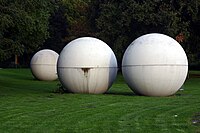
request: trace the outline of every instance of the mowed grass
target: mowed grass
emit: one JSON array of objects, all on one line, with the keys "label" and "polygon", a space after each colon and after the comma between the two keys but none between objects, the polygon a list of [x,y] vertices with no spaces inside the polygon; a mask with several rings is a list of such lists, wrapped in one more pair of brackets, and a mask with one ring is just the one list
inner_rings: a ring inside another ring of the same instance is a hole
[{"label": "mowed grass", "polygon": [[35,80],[32,75],[29,69],[0,69],[0,133],[7,133],[11,132],[15,133],[32,132],[38,133],[39,132],[53,133],[62,132],[67,132],[71,133],[76,132],[94,133],[101,132],[116,132],[147,133],[151,132],[166,133],[194,133],[200,132],[200,78],[197,76],[200,72],[196,71],[194,76],[191,75],[190,77],[183,86],[184,90],[176,92],[176,95],[168,97],[148,97],[135,95],[128,87],[125,83],[121,74],[119,74],[111,89],[105,94],[98,95],[80,94],[64,93],[66,94],[54,93],[58,86],[59,81],[47,82]]}]

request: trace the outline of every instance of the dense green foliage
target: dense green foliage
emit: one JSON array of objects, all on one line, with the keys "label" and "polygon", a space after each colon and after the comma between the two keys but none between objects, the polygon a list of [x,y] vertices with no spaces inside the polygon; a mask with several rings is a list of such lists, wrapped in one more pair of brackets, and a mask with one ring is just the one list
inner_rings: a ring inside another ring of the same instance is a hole
[{"label": "dense green foliage", "polygon": [[86,0],[75,0],[71,1],[67,0],[61,0],[63,1],[57,3],[57,8],[50,18],[50,27],[49,25],[50,31],[50,38],[48,39],[47,40],[44,45],[44,48],[48,48],[53,49],[58,52],[60,52],[65,45],[70,41],[78,37],[83,36],[91,36],[90,20],[88,17],[90,12],[89,11],[89,2]]},{"label": "dense green foliage", "polygon": [[198,39],[200,35],[194,34],[197,36],[191,35],[191,30],[196,27],[191,27],[196,20],[199,16],[200,1],[186,1],[178,0],[180,1],[168,0],[164,1],[158,0],[143,0],[141,1],[127,0],[125,1],[107,1],[100,3],[99,7],[99,15],[96,20],[97,24],[97,28],[99,29],[99,34],[101,38],[110,44],[113,49],[117,55],[119,60],[121,59],[122,53],[131,42],[136,38],[144,34],[149,33],[156,32],[165,34],[170,36],[175,39],[175,38],[179,33],[183,33],[185,39],[181,44],[185,49],[187,53],[195,53],[191,48],[195,48],[197,53],[198,50],[196,48],[199,47],[198,43],[193,43],[191,37]]},{"label": "dense green foliage", "polygon": [[52,49],[59,53],[67,43],[76,38],[84,36],[91,36],[96,37],[104,41],[112,48],[120,62],[123,54],[128,45],[135,39],[140,36],[147,33],[158,32],[168,35],[175,39],[177,35],[182,34],[183,38],[180,42],[187,54],[191,65],[193,63],[200,64],[199,58],[200,56],[200,47],[199,43],[200,39],[199,31],[200,23],[200,0],[195,0],[191,1],[185,0],[126,0],[78,0],[54,0],[56,1],[48,0],[29,0],[25,1],[17,0],[13,1],[5,0],[1,0],[0,3],[1,16],[0,21],[1,28],[0,29],[0,60],[10,57],[10,53],[17,54],[19,55],[25,53],[35,52],[40,49],[47,48]]},{"label": "dense green foliage", "polygon": [[18,55],[22,55],[24,53],[28,53],[36,51],[40,47],[42,46],[44,42],[47,38],[49,34],[47,30],[48,30],[48,26],[49,22],[48,21],[50,14],[51,11],[53,11],[53,7],[50,1],[51,0],[24,0],[26,1],[20,0],[0,0],[0,60],[4,60],[9,58],[10,57],[14,54]]},{"label": "dense green foliage", "polygon": [[50,82],[37,81],[33,77],[29,69],[0,69],[0,132],[13,132],[17,133],[34,132],[46,132],[50,133],[61,132],[65,133],[80,132],[92,133],[100,132],[98,133],[107,132],[125,132],[148,133],[152,132],[167,133],[192,133],[200,131],[200,92],[199,88],[200,84],[200,71],[191,72],[190,79],[187,80],[183,87],[184,91],[179,91],[176,95],[168,97],[150,97],[138,96],[133,93],[124,82],[121,74],[119,74],[116,81],[110,90],[105,94],[98,95],[80,94],[64,93],[66,94],[53,93],[57,88],[58,81]]}]

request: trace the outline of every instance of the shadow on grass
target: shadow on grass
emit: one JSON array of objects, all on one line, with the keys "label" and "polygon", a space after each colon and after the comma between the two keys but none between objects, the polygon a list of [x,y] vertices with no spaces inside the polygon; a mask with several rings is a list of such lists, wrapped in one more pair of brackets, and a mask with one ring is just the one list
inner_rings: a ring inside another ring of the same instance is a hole
[{"label": "shadow on grass", "polygon": [[[160,97],[158,96],[147,96],[139,94],[135,94],[134,92],[107,92],[104,94],[109,95],[119,95],[123,96],[121,95],[126,96],[138,96],[153,97]],[[172,95],[168,96],[159,96],[162,97],[175,97],[173,96],[177,97],[190,96],[192,96],[192,94],[186,94],[180,91],[178,91],[178,92]]]},{"label": "shadow on grass", "polygon": [[121,95],[126,96],[140,96],[135,94],[136,93],[130,92],[107,92],[103,94],[108,95],[120,95],[123,96]]},{"label": "shadow on grass", "polygon": [[[107,92],[102,94],[103,95],[109,95],[124,96],[139,96],[135,94],[130,92]],[[51,91],[51,93],[60,94],[76,94],[78,93],[74,93],[70,91],[59,89],[58,88],[53,91]],[[79,93],[82,94],[88,94],[86,93]],[[99,95],[98,93],[97,95]]]},{"label": "shadow on grass", "polygon": [[171,96],[184,97],[190,96],[190,97],[194,95],[190,94],[187,94],[181,93],[177,93]]},{"label": "shadow on grass", "polygon": [[[144,96],[146,95],[137,94],[133,92],[129,91],[131,92],[112,91],[108,91],[102,94],[105,95],[109,95],[124,96]],[[67,89],[63,88],[63,86],[59,83],[58,82],[57,87],[55,90],[51,91],[51,93],[64,94],[77,94],[70,91]],[[184,90],[180,90],[178,91],[174,94],[169,96],[154,96],[157,97],[178,97],[187,96],[191,96],[191,94],[186,94],[182,91]],[[152,96],[145,96],[148,97],[154,97]],[[83,92],[82,94],[84,94]],[[99,95],[98,93],[97,95]]]},{"label": "shadow on grass", "polygon": [[[132,92],[106,92],[101,95],[109,95],[124,96],[140,96],[138,95],[137,95]],[[62,87],[58,85],[58,89],[57,87],[54,91],[50,91],[53,93],[58,94],[77,94],[75,93],[74,93],[66,89],[63,89]],[[83,92],[82,94],[84,94]],[[98,93],[97,95],[99,95]]]}]

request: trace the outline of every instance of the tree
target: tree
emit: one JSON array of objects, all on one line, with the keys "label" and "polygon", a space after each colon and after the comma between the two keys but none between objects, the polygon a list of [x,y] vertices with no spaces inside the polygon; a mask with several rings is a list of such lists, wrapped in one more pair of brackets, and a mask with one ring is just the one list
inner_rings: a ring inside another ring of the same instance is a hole
[{"label": "tree", "polygon": [[43,48],[51,49],[57,52],[57,53],[61,53],[60,52],[65,45],[64,39],[67,35],[68,34],[67,31],[68,25],[66,19],[67,21],[66,15],[65,17],[66,9],[61,2],[60,2],[56,3],[56,5],[57,7],[51,15],[49,19],[49,38],[47,39],[42,47]]},{"label": "tree", "polygon": [[9,58],[13,55],[21,55],[24,53],[29,53],[33,52],[41,47],[43,43],[48,37],[49,33],[48,32],[48,19],[52,10],[53,6],[53,5],[50,0],[25,0],[27,1],[19,0],[12,1],[8,0],[1,0],[0,3],[0,57],[0,61],[5,60]]},{"label": "tree", "polygon": [[[138,0],[132,1],[134,0],[118,1],[108,0],[100,1],[98,0],[98,4],[99,9],[97,9],[99,12],[96,18],[97,36],[108,43],[117,55],[118,59],[122,59],[123,52],[130,43],[135,39],[140,36],[144,34],[155,32],[162,33],[170,36],[174,38],[181,33],[182,33],[187,41],[190,37],[191,27],[191,20],[198,14],[200,1],[198,0],[191,2],[192,1],[180,0],[177,1],[173,0]],[[185,49],[188,46],[186,41],[182,44]]]},{"label": "tree", "polygon": [[58,52],[60,52],[65,45],[69,42],[76,38],[84,36],[94,36],[94,32],[93,32],[91,20],[90,15],[91,17],[90,7],[92,3],[90,0],[75,0],[71,1],[67,0],[62,0],[57,3],[58,9],[54,11],[54,12],[50,18],[50,26],[49,30],[50,34],[50,38],[46,41],[43,47],[46,48],[50,48]]},{"label": "tree", "polygon": [[183,20],[188,21],[189,25],[188,29],[189,31],[189,37],[186,39],[184,44],[183,45],[184,49],[186,50],[190,65],[191,66],[198,67],[199,70],[200,62],[200,44],[199,46],[200,36],[199,32],[200,28],[200,0],[188,1],[179,0],[178,2],[179,2],[180,11],[182,12],[182,19],[185,19]]},{"label": "tree", "polygon": [[90,7],[91,1],[89,0],[78,0],[70,1],[70,2],[67,0],[63,0],[63,6],[65,7],[66,11],[65,15],[67,19],[66,22],[67,20],[68,27],[67,31],[68,35],[65,38],[65,42],[68,42],[78,37],[87,36],[93,36],[93,32],[90,21]]}]

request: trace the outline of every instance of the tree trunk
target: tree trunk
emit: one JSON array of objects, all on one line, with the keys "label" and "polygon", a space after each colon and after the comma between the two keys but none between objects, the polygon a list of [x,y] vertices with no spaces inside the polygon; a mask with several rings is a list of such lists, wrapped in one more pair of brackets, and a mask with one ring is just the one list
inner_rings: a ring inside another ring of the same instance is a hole
[{"label": "tree trunk", "polygon": [[18,59],[18,55],[15,55],[15,67],[17,68],[19,63]]}]

